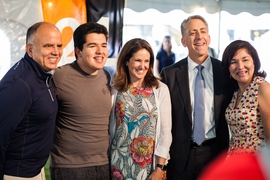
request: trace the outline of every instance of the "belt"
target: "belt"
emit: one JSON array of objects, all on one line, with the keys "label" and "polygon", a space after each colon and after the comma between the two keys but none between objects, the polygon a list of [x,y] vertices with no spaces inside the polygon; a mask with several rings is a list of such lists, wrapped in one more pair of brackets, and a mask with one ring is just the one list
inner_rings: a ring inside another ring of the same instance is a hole
[{"label": "belt", "polygon": [[205,147],[203,146],[211,145],[216,143],[216,138],[212,138],[212,139],[205,140],[204,143],[203,141],[201,145],[199,145],[195,142],[192,141],[190,146],[191,150],[193,148]]}]

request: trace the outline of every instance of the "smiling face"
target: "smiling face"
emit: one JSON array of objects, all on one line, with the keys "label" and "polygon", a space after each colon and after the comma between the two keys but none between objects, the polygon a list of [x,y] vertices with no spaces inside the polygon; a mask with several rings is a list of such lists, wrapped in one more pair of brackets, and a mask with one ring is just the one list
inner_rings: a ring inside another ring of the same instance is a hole
[{"label": "smiling face", "polygon": [[58,28],[57,29],[54,25],[47,23],[43,23],[38,29],[35,35],[33,35],[33,40],[30,41],[26,46],[26,50],[30,57],[34,59],[41,67],[46,72],[57,68],[57,65],[61,58],[62,54],[62,40],[61,33]]},{"label": "smiling face", "polygon": [[150,63],[150,53],[145,49],[140,49],[140,50],[133,54],[133,55],[129,60],[127,63],[128,68],[130,76],[130,81],[135,87],[139,87],[143,86],[144,79],[149,69]]},{"label": "smiling face", "polygon": [[198,64],[201,64],[208,56],[208,49],[210,42],[210,37],[208,33],[208,29],[204,22],[202,20],[198,19],[192,19],[187,22],[185,30],[184,35],[181,40],[183,46],[188,48],[189,53],[188,54],[190,58]]},{"label": "smiling face", "polygon": [[107,60],[108,56],[108,50],[106,38],[104,34],[92,33],[91,33],[86,36],[86,41],[83,46],[82,51],[77,48],[75,49],[77,56],[77,61],[81,69],[85,71],[87,73],[93,75],[95,75],[99,72],[97,71],[103,68]]},{"label": "smiling face", "polygon": [[238,50],[237,50],[232,59],[229,67],[229,71],[232,77],[233,78],[238,82],[239,86],[247,86],[251,81],[253,77],[254,73],[254,62],[252,57],[248,53],[246,49],[240,49]]}]

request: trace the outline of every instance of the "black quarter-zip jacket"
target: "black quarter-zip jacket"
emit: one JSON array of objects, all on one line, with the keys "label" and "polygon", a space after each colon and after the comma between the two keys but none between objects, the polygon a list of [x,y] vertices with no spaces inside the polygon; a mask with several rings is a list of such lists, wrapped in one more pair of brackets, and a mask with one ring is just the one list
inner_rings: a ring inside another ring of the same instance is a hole
[{"label": "black quarter-zip jacket", "polygon": [[52,82],[52,74],[46,72],[26,53],[24,57],[13,66],[2,79],[0,82],[0,179],[2,179],[4,174],[13,176],[24,177],[33,177],[40,173],[41,168],[45,165],[49,155],[52,143],[58,106]]}]

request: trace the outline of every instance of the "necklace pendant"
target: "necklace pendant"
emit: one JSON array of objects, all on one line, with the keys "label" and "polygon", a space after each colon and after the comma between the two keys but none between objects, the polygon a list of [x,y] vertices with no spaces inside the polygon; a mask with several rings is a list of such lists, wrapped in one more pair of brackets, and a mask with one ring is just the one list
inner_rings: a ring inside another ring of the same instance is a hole
[{"label": "necklace pendant", "polygon": [[243,94],[244,93],[239,93],[238,91],[237,96],[239,98],[241,98]]}]

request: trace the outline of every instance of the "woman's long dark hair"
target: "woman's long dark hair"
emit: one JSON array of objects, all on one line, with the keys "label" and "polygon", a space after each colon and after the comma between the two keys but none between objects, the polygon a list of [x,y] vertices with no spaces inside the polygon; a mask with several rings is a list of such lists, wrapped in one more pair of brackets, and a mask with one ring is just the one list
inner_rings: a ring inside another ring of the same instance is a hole
[{"label": "woman's long dark hair", "polygon": [[239,49],[245,49],[250,56],[252,57],[254,65],[254,71],[253,78],[256,76],[266,77],[266,73],[263,71],[259,71],[261,66],[260,60],[258,54],[256,50],[249,42],[241,40],[235,40],[228,45],[224,51],[222,58],[221,67],[224,76],[225,86],[224,92],[223,103],[221,109],[221,114],[223,114],[223,118],[225,118],[225,111],[231,100],[234,92],[238,90],[239,88],[237,81],[233,78],[231,76],[229,70],[230,64],[231,66],[231,61],[235,54]]},{"label": "woman's long dark hair", "polygon": [[260,61],[258,54],[256,50],[249,42],[241,40],[235,40],[228,45],[224,51],[222,58],[221,67],[224,75],[226,87],[231,89],[234,91],[235,91],[239,88],[236,80],[232,78],[230,74],[229,69],[231,62],[231,61],[235,54],[239,49],[245,49],[250,56],[252,57],[254,65],[254,72],[253,77],[258,76],[260,76],[264,78],[266,77],[266,72],[264,71],[260,71],[261,64]]}]

